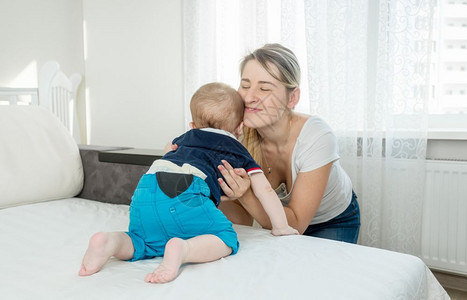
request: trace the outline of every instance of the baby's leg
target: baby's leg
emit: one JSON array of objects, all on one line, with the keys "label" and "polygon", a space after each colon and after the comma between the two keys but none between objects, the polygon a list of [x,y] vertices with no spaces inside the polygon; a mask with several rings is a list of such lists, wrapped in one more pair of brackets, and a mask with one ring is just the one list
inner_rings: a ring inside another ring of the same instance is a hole
[{"label": "baby's leg", "polygon": [[145,281],[153,283],[163,283],[171,281],[177,277],[180,266],[184,263],[200,263],[214,261],[231,254],[232,249],[225,244],[220,238],[214,235],[200,235],[187,240],[176,238],[170,239],[166,245],[164,257],[161,263],[154,272],[147,275]]},{"label": "baby's leg", "polygon": [[99,271],[111,256],[114,256],[119,259],[126,260],[133,258],[134,248],[131,239],[125,232],[100,232],[93,235],[90,240],[88,248],[84,256],[79,274],[79,275],[84,276],[91,275]]}]

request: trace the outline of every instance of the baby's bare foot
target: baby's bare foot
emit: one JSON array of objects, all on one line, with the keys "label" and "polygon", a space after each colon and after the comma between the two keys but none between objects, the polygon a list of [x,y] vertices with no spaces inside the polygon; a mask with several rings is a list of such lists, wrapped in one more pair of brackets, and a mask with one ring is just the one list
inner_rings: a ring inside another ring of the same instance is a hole
[{"label": "baby's bare foot", "polygon": [[177,277],[178,273],[178,269],[167,267],[161,263],[157,269],[152,273],[147,274],[145,281],[149,283],[165,283],[169,282],[173,280]]},{"label": "baby's bare foot", "polygon": [[186,241],[179,238],[173,238],[169,240],[166,246],[163,260],[159,266],[155,269],[153,273],[147,274],[145,281],[149,283],[164,283],[169,282],[173,280],[177,277],[181,264],[182,264],[186,254]]},{"label": "baby's bare foot", "polygon": [[86,276],[91,275],[99,271],[102,267],[112,255],[111,250],[107,248],[108,242],[108,233],[100,232],[93,235],[90,240],[88,248],[84,256],[79,274],[81,276]]},{"label": "baby's bare foot", "polygon": [[276,236],[291,235],[297,235],[299,234],[297,230],[289,226],[288,226],[284,228],[273,228],[271,232],[272,234]]}]

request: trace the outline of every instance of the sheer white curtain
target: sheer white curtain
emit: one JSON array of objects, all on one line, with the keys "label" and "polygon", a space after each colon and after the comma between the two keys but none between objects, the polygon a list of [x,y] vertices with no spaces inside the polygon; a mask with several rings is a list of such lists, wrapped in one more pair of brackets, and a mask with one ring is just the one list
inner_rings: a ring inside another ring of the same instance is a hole
[{"label": "sheer white curtain", "polygon": [[296,109],[302,112],[321,115],[332,126],[338,135],[342,165],[351,177],[361,205],[362,221],[360,243],[366,245],[419,255],[421,234],[421,218],[425,184],[425,164],[427,137],[427,111],[429,92],[429,59],[433,3],[429,0],[357,0],[349,1],[243,0],[233,1],[185,0],[184,5],[184,45],[186,120],[190,119],[188,107],[190,96],[201,84],[212,81],[224,81],[236,87],[239,81],[238,63],[244,54],[268,42],[279,42],[292,49],[299,58],[302,69],[302,99]]}]

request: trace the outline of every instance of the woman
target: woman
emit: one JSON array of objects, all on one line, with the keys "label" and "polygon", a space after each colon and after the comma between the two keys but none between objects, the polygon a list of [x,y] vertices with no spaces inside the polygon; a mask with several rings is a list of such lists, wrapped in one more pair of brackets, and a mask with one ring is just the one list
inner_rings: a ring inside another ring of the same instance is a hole
[{"label": "woman", "polygon": [[[271,185],[275,189],[282,201],[289,225],[297,229],[301,234],[353,243],[357,242],[360,224],[360,216],[357,198],[352,189],[352,184],[348,176],[339,164],[337,140],[331,129],[321,118],[298,113],[293,111],[300,98],[300,68],[296,57],[291,50],[279,44],[268,44],[244,57],[240,65],[241,81],[238,91],[245,103],[244,124],[246,128],[243,143],[255,159],[262,167]],[[271,228],[270,221],[260,203],[251,190],[248,177],[243,169],[233,169],[227,162],[219,168],[224,178],[218,180],[226,196],[219,207],[233,223],[251,225],[254,219],[264,228]]]}]

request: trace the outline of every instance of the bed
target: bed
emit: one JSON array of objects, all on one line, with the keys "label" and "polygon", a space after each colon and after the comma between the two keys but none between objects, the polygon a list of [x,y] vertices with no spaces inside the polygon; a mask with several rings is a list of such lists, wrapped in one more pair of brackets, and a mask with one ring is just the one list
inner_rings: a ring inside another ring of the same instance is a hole
[{"label": "bed", "polygon": [[[86,277],[78,276],[81,260],[91,235],[98,231],[127,230],[130,198],[125,204],[107,203],[110,199],[100,199],[97,184],[104,181],[95,178],[107,178],[110,186],[101,186],[101,190],[126,189],[129,196],[138,178],[127,179],[133,184],[115,183],[131,175],[131,172],[117,172],[123,167],[119,164],[90,162],[95,166],[113,170],[113,175],[99,175],[99,169],[87,170],[89,156],[80,150],[70,133],[56,117],[43,106],[0,106],[0,217],[0,293],[2,299],[237,299],[450,299],[444,290],[424,263],[418,257],[379,249],[316,238],[301,236],[273,237],[268,230],[243,226],[234,226],[239,236],[240,248],[238,254],[210,263],[184,265],[178,278],[168,284],[149,284],[144,282],[145,275],[155,269],[162,260],[158,258],[134,262],[120,261],[112,258],[99,273]],[[139,173],[145,167],[139,166]]]}]

